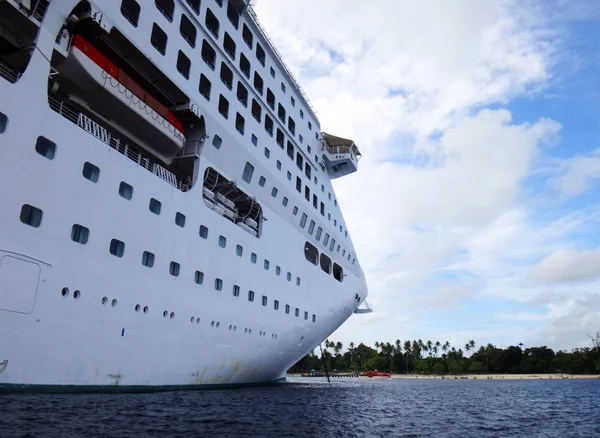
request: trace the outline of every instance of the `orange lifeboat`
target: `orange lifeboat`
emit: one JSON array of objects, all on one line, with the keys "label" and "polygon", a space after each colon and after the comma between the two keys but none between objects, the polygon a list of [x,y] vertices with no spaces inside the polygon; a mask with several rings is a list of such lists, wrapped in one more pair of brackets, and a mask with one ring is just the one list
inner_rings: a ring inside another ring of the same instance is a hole
[{"label": "orange lifeboat", "polygon": [[375,370],[373,371],[366,371],[360,374],[361,377],[370,377],[368,378],[377,377],[382,377],[391,378],[391,374],[389,373],[385,373]]}]

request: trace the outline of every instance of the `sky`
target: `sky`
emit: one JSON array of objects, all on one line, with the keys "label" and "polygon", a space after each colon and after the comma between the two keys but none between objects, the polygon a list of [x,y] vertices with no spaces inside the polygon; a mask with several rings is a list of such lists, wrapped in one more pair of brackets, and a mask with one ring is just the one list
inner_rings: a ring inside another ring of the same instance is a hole
[{"label": "sky", "polygon": [[525,347],[545,345],[558,350],[592,345],[587,336],[600,328],[600,43],[600,2],[592,0],[485,0],[422,1],[388,0],[257,0],[255,7],[259,20],[312,102],[323,131],[355,140],[363,155],[356,173],[334,180],[334,188],[368,282],[372,314],[354,315],[329,338],[347,343],[421,339],[451,343],[458,348],[473,338],[479,346],[491,343],[499,347],[523,343]]}]

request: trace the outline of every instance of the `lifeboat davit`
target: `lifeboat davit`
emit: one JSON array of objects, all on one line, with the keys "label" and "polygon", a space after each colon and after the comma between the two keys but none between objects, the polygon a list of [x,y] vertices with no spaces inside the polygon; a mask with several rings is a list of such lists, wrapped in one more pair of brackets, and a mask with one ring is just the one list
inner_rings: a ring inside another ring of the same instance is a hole
[{"label": "lifeboat davit", "polygon": [[375,370],[373,371],[366,371],[360,374],[361,377],[370,377],[368,378],[378,377],[391,378],[391,374],[389,373],[385,373]]}]

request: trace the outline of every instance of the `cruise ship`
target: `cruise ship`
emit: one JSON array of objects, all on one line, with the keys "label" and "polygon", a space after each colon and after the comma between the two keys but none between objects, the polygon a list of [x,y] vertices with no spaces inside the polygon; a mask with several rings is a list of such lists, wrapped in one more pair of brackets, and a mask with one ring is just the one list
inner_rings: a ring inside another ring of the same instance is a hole
[{"label": "cruise ship", "polygon": [[0,0],[0,221],[0,388],[109,388],[129,389],[180,388],[271,383],[285,379],[286,370],[320,343],[355,313],[368,313],[367,285],[331,182],[356,171],[361,154],[353,140],[322,131],[314,109],[261,26],[251,4],[242,0]]}]

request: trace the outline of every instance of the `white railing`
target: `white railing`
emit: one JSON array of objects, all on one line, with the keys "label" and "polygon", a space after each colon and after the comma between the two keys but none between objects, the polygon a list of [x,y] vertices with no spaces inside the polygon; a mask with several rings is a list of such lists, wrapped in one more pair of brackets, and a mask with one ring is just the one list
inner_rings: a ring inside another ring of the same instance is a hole
[{"label": "white railing", "polygon": [[49,95],[49,105],[53,110],[72,122],[88,133],[111,147],[137,164],[183,192],[190,190],[190,184],[185,183],[180,180],[171,172],[159,164],[144,156],[139,152],[110,134],[107,129],[85,115],[71,108],[69,104],[58,100]]}]

